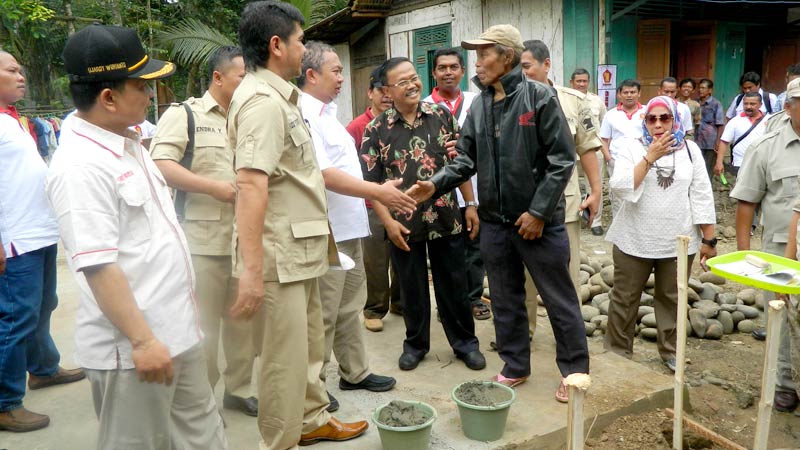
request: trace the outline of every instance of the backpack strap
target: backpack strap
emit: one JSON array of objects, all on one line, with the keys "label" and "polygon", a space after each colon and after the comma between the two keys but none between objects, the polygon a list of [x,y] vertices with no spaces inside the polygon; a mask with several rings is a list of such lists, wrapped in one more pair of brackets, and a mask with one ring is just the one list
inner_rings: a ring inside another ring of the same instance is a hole
[{"label": "backpack strap", "polygon": [[[188,140],[184,155],[179,164],[187,170],[191,171],[192,164],[195,145],[195,120],[193,112],[188,104],[184,102],[182,105],[186,111],[187,115],[187,130]],[[176,192],[174,200],[176,214],[180,222],[184,220],[186,195],[185,191],[176,189]]]}]

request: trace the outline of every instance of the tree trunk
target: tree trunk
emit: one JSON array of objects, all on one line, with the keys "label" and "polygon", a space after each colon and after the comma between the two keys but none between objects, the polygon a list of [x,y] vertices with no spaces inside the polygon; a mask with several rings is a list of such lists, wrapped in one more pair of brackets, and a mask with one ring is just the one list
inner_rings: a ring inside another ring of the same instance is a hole
[{"label": "tree trunk", "polygon": [[63,3],[65,14],[67,18],[66,23],[67,21],[68,35],[70,36],[75,33],[75,28],[71,4],[71,0],[64,0]]},{"label": "tree trunk", "polygon": [[197,83],[197,77],[199,69],[199,64],[195,63],[191,65],[187,80],[185,96],[184,98],[188,98],[192,96],[194,92],[196,92],[195,88]]},{"label": "tree trunk", "polygon": [[119,3],[119,0],[108,0],[108,5],[112,13],[113,21],[113,25],[123,26],[123,24],[121,11]]}]

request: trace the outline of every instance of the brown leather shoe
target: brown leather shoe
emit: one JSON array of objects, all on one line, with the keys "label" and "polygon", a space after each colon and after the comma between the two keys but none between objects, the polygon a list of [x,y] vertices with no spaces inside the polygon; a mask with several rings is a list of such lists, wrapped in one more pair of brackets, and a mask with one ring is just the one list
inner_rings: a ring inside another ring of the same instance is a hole
[{"label": "brown leather shoe", "polygon": [[29,389],[34,390],[56,385],[70,383],[84,379],[85,375],[84,371],[80,368],[67,370],[59,366],[57,372],[53,376],[47,377],[39,377],[29,373],[28,384]]},{"label": "brown leather shoe", "polygon": [[350,423],[343,423],[332,416],[327,424],[310,433],[302,435],[299,444],[301,446],[306,446],[315,444],[322,440],[335,441],[346,441],[357,437],[364,433],[368,427],[367,421],[361,421]]},{"label": "brown leather shoe", "polygon": [[0,430],[4,430],[14,432],[27,432],[36,430],[47,427],[50,422],[49,416],[45,415],[34,413],[21,406],[19,408],[4,412],[0,412]]}]

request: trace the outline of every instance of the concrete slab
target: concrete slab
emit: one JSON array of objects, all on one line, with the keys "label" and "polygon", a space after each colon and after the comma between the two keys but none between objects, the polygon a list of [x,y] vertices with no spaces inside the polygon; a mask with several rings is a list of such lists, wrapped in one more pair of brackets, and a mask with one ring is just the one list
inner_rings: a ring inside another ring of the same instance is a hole
[{"label": "concrete slab", "polygon": [[[328,387],[339,400],[342,408],[335,415],[344,422],[369,418],[375,408],[393,399],[422,400],[434,406],[439,414],[433,428],[431,450],[558,449],[565,447],[567,407],[555,401],[554,394],[560,380],[555,363],[555,347],[549,322],[540,316],[532,354],[533,376],[517,389],[517,401],[512,407],[504,438],[498,441],[486,443],[467,440],[462,433],[456,405],[449,396],[456,383],[475,379],[489,379],[503,367],[497,354],[489,351],[489,342],[495,337],[492,321],[476,321],[476,329],[489,366],[478,372],[467,369],[453,354],[437,321],[432,322],[432,350],[415,371],[404,372],[397,369],[397,359],[401,352],[404,327],[401,316],[388,315],[383,333],[372,333],[365,330],[372,370],[377,373],[395,376],[399,382],[394,390],[384,393],[339,390],[335,364],[328,371]],[[603,351],[601,339],[595,338],[590,340],[592,384],[587,397],[585,429],[596,433],[617,417],[658,407],[670,406],[672,402],[672,377],[665,371],[655,372],[639,364]],[[29,392],[24,403],[30,410],[51,415],[51,425],[46,429],[26,434],[0,433],[0,449],[17,450],[81,450],[94,448],[97,428],[88,381]],[[59,288],[60,304],[53,317],[52,333],[61,352],[64,366],[72,368],[74,318],[78,303],[77,287],[63,262],[59,266]],[[255,419],[223,409],[231,449],[256,449],[259,437]],[[360,438],[344,443],[320,443],[314,449],[352,449],[377,450],[381,448],[377,429],[371,422],[369,431]],[[218,385],[217,396],[221,405],[222,387]]]}]

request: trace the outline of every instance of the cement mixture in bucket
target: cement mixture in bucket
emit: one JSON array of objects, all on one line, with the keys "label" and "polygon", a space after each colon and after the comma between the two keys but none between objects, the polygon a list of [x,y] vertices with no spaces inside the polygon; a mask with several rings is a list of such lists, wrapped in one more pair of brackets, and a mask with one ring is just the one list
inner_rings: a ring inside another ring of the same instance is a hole
[{"label": "cement mixture in bucket", "polygon": [[414,404],[396,400],[390,402],[387,406],[383,407],[378,416],[378,421],[382,424],[392,427],[405,427],[421,425],[427,422],[432,417],[429,413],[419,408]]},{"label": "cement mixture in bucket", "polygon": [[455,396],[461,401],[468,404],[478,406],[494,406],[511,400],[512,394],[506,390],[496,386],[496,385],[479,381],[472,381],[463,384],[456,389]]}]

